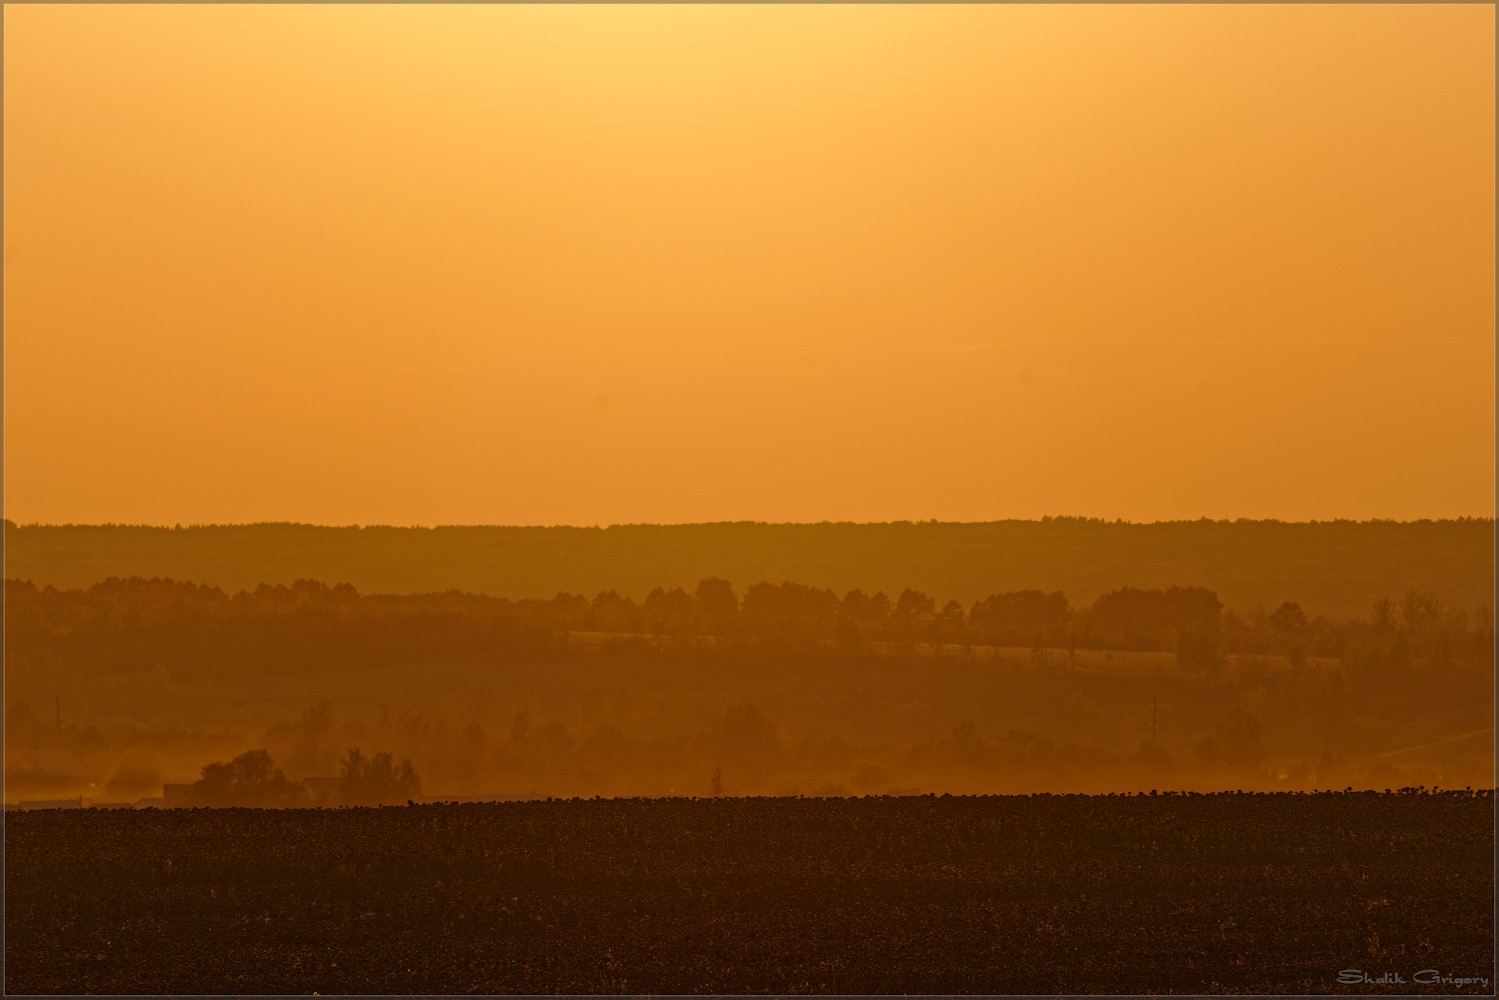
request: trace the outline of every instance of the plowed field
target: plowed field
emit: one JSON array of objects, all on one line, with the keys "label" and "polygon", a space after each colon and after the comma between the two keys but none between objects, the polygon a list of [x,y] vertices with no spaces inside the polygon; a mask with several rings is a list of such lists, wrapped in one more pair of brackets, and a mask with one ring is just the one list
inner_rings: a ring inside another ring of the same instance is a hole
[{"label": "plowed field", "polygon": [[[1494,963],[1492,794],[1368,794],[593,800],[331,810],[50,811],[6,814],[6,989],[8,993],[1102,993],[1491,993]],[[1344,969],[1403,978],[1391,985],[1341,982]]]}]

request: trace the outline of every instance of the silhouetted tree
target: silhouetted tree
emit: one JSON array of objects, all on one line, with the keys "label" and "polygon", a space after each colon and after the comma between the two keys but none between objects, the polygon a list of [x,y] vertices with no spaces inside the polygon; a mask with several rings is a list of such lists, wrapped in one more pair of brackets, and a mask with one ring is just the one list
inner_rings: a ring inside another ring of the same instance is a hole
[{"label": "silhouetted tree", "polygon": [[906,588],[898,597],[895,608],[895,613],[902,618],[920,620],[934,613],[935,609],[935,603],[934,599],[922,592]]},{"label": "silhouetted tree", "polygon": [[1298,602],[1287,601],[1282,603],[1269,617],[1268,624],[1275,632],[1286,635],[1299,634],[1307,628],[1307,618]]},{"label": "silhouetted tree", "polygon": [[896,602],[894,616],[902,638],[910,640],[920,638],[926,627],[932,623],[936,609],[935,600],[923,592],[907,588],[902,591]]},{"label": "silhouetted tree", "polygon": [[552,624],[558,635],[565,639],[570,631],[583,627],[591,604],[584,596],[559,591],[551,603],[551,612]]},{"label": "silhouetted tree", "polygon": [[1101,595],[1086,615],[1086,630],[1092,639],[1103,644],[1131,648],[1173,648],[1177,634],[1189,628],[1217,628],[1222,606],[1215,592],[1199,587],[1173,587],[1163,591],[1126,587]]},{"label": "silhouetted tree", "polygon": [[965,613],[962,604],[953,598],[944,605],[933,630],[933,640],[940,655],[942,641],[956,639],[964,633]]},{"label": "silhouetted tree", "polygon": [[739,602],[730,582],[719,578],[707,578],[698,582],[695,595],[698,610],[703,625],[710,633],[721,634],[732,630],[739,613]]},{"label": "silhouetted tree", "polygon": [[204,766],[200,780],[192,785],[191,797],[201,805],[222,807],[235,806],[270,807],[286,807],[304,803],[306,798],[301,786],[288,780],[274,764],[267,750],[260,749],[245,752],[227,763],[217,762]]},{"label": "silhouetted tree", "polygon": [[649,593],[642,607],[643,616],[653,635],[659,636],[665,634],[681,634],[685,632],[689,623],[693,621],[696,608],[693,596],[678,588],[666,590],[658,586]]},{"label": "silhouetted tree", "polygon": [[742,615],[746,626],[762,634],[792,635],[831,634],[841,604],[831,590],[815,588],[790,582],[775,584],[760,581],[747,589],[742,604]]},{"label": "silhouetted tree", "polygon": [[607,632],[634,632],[640,628],[640,608],[631,598],[621,596],[617,591],[609,590],[597,594],[590,607],[590,623],[593,628]]},{"label": "silhouetted tree", "polygon": [[341,803],[352,805],[398,804],[410,800],[421,793],[421,782],[410,760],[403,760],[398,768],[394,763],[392,754],[383,751],[367,759],[358,748],[351,748],[342,763],[338,793]]},{"label": "silhouetted tree", "polygon": [[1411,589],[1400,600],[1399,609],[1401,621],[1404,627],[1414,632],[1420,632],[1437,629],[1441,625],[1444,608],[1444,602],[1430,590]]},{"label": "silhouetted tree", "polygon": [[861,589],[852,589],[846,593],[839,606],[839,616],[843,622],[853,624],[863,624],[869,621],[874,615],[871,599]]},{"label": "silhouetted tree", "polygon": [[1036,589],[992,595],[974,603],[969,615],[970,625],[984,638],[997,645],[1016,645],[1038,642],[1038,637],[1058,645],[1063,641],[1071,616],[1069,603],[1061,592],[1046,594]]}]

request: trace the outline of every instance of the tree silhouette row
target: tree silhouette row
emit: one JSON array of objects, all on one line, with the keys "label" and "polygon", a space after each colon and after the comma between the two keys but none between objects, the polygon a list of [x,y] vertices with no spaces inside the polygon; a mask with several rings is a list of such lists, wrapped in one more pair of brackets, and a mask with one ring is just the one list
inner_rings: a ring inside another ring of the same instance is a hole
[{"label": "tree silhouette row", "polygon": [[5,611],[10,655],[21,662],[57,656],[108,670],[147,670],[162,662],[177,672],[194,673],[236,663],[273,671],[322,666],[329,657],[372,665],[417,661],[439,655],[521,654],[543,656],[561,652],[577,632],[650,637],[708,637],[736,641],[818,641],[854,645],[1006,646],[1176,652],[1185,662],[1207,666],[1229,651],[1338,657],[1374,637],[1385,647],[1396,634],[1413,656],[1486,652],[1492,641],[1492,613],[1450,607],[1427,590],[1377,602],[1367,619],[1349,622],[1307,617],[1295,601],[1241,613],[1224,609],[1215,592],[1202,587],[1118,588],[1083,608],[1073,607],[1063,593],[1028,590],[993,594],[967,607],[908,588],[894,596],[853,589],[844,594],[791,582],[752,584],[740,596],[725,579],[705,578],[693,589],[655,587],[641,602],[612,590],[589,597],[563,593],[549,600],[510,600],[455,592],[419,595],[361,595],[353,586],[304,581],[229,594],[217,588],[165,579],[108,579],[85,589],[63,591],[7,580]]}]

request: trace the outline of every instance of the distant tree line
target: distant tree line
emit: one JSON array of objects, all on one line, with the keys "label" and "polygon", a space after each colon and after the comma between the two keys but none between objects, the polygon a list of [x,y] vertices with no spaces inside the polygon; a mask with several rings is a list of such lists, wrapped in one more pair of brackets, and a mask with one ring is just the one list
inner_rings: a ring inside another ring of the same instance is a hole
[{"label": "distant tree line", "polygon": [[1378,646],[1383,659],[1486,657],[1494,637],[1491,608],[1456,609],[1428,590],[1376,601],[1367,619],[1343,621],[1307,616],[1296,601],[1283,601],[1273,610],[1225,611],[1216,593],[1204,587],[1118,588],[1084,608],[1073,607],[1063,593],[1026,590],[992,594],[966,607],[907,587],[897,594],[834,591],[790,582],[751,584],[740,597],[728,580],[705,578],[692,590],[656,587],[640,603],[611,589],[592,597],[562,593],[549,600],[510,600],[454,592],[418,595],[362,595],[350,585],[304,581],[227,594],[219,588],[165,579],[108,579],[85,589],[64,591],[7,580],[5,607],[8,653],[22,662],[52,656],[109,670],[147,670],[163,662],[179,676],[246,665],[273,672],[315,669],[330,657],[373,666],[434,658],[560,654],[575,632],[656,637],[712,637],[724,641],[818,641],[865,647],[928,644],[940,647],[998,646],[1175,652],[1183,663],[1208,668],[1225,652],[1334,657]]},{"label": "distant tree line", "polygon": [[289,807],[346,805],[369,806],[404,803],[421,794],[421,780],[409,758],[396,765],[392,754],[382,752],[367,758],[358,748],[352,748],[341,763],[341,772],[334,787],[325,793],[303,781],[290,779],[275,765],[267,749],[248,750],[228,762],[216,762],[203,766],[199,780],[187,787],[173,804],[184,806],[282,808]]},{"label": "distant tree line", "polygon": [[589,527],[333,527],[281,524],[158,527],[107,525],[4,525],[6,576],[75,589],[109,577],[165,577],[214,584],[231,592],[298,578],[349,581],[364,592],[415,594],[451,589],[509,597],[616,589],[639,600],[657,583],[682,584],[712,575],[742,582],[791,580],[885,592],[894,600],[905,587],[968,607],[989,594],[1034,589],[1065,592],[1082,605],[1123,583],[1195,583],[1215,590],[1227,606],[1242,610],[1292,599],[1315,613],[1346,619],[1362,616],[1379,596],[1435,588],[1462,608],[1493,601],[1494,521],[1490,518],[1429,521],[1181,521],[1144,524],[1071,517],[979,523],[924,522],[787,524],[739,523]]}]

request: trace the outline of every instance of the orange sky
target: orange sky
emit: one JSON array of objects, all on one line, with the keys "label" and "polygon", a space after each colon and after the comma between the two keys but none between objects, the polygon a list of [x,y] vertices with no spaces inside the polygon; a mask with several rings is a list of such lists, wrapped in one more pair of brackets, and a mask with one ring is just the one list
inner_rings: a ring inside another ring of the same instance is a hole
[{"label": "orange sky", "polygon": [[1490,6],[1297,6],[5,7],[5,514],[22,522],[606,523],[610,521],[981,519],[1077,514],[1145,520],[1185,517],[1408,518],[1494,511],[1494,9]]}]

